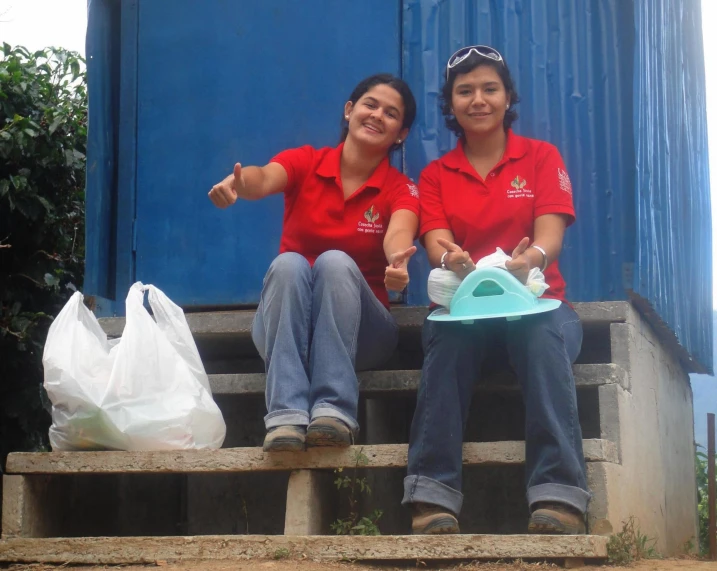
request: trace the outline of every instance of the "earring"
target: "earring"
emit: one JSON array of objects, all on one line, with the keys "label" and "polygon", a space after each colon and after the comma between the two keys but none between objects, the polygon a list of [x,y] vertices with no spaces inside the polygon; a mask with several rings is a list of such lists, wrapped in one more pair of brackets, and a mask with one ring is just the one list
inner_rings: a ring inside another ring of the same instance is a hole
[{"label": "earring", "polygon": [[506,107],[506,109],[509,109],[510,108],[510,104],[507,104]]},{"label": "earring", "polygon": [[400,139],[399,138],[396,142],[396,144],[401,144],[402,140]]},{"label": "earring", "polygon": [[348,122],[349,119],[349,115],[346,115],[345,118]]}]

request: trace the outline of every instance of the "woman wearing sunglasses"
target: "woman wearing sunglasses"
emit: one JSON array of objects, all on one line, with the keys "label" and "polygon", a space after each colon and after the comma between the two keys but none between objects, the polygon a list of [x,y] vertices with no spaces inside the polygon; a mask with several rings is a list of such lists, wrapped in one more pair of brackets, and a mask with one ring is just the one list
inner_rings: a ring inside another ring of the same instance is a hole
[{"label": "woman wearing sunglasses", "polygon": [[585,533],[584,517],[589,499],[572,367],[580,350],[583,332],[578,316],[565,299],[565,286],[557,261],[566,227],[574,221],[571,183],[558,150],[550,144],[516,135],[510,128],[517,117],[514,107],[519,100],[508,68],[499,52],[487,46],[470,46],[457,51],[449,60],[442,95],[442,109],[447,126],[460,137],[456,148],[427,166],[420,177],[421,207],[420,235],[432,265],[453,271],[462,279],[475,268],[474,262],[500,248],[513,254],[506,268],[524,283],[531,268],[541,268],[550,287],[543,296],[563,301],[557,310],[508,322],[504,320],[477,321],[474,325],[426,320],[423,331],[424,365],[411,433],[403,504],[413,506],[413,533],[457,533],[461,504],[462,438],[473,390],[490,339],[503,338],[511,365],[519,379],[525,405],[526,470],[527,498],[531,512],[528,528],[531,533]]},{"label": "woman wearing sunglasses", "polygon": [[283,191],[286,206],[279,255],[268,268],[251,335],[267,369],[264,451],[303,451],[306,446],[349,446],[357,432],[358,383],[355,371],[377,367],[390,357],[397,344],[398,326],[389,312],[388,290],[401,292],[409,282],[407,264],[416,247],[412,244],[418,227],[418,190],[407,177],[389,165],[388,154],[405,140],[416,114],[416,102],[405,81],[384,73],[367,78],[356,86],[344,108],[341,142],[337,147],[317,149],[308,146],[282,151],[264,167],[235,166],[233,174],[212,188],[208,196],[217,207],[226,208],[240,199],[255,200]]}]

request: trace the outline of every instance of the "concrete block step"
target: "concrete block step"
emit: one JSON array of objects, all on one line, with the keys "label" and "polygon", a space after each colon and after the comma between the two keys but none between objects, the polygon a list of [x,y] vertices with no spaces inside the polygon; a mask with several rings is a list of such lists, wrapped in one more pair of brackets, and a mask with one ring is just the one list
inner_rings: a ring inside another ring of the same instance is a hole
[{"label": "concrete block step", "polygon": [[[222,311],[186,313],[187,321],[195,337],[212,339],[230,336],[249,337],[251,330],[251,325],[255,314],[255,310],[237,310],[233,311]],[[615,323],[622,323],[627,320],[631,302],[585,302],[573,304],[585,327]],[[413,329],[422,327],[425,318],[428,313],[428,307],[395,306],[390,309],[402,329]],[[123,317],[98,319],[101,325],[108,336],[117,337],[121,335],[124,328],[125,321]]]},{"label": "concrete block step", "polygon": [[[344,448],[316,448],[301,452],[264,453],[261,448],[232,448],[213,450],[126,452],[120,451],[24,453],[11,453],[7,458],[6,473],[18,475],[47,474],[190,473],[211,473],[273,471],[285,471],[301,469],[330,469],[355,467],[359,451],[367,458],[363,468],[397,468],[406,467],[408,444],[380,444],[355,446]],[[505,441],[501,442],[476,442],[463,444],[463,465],[498,465],[521,464],[525,461],[525,443],[521,441]],[[616,445],[611,441],[599,439],[587,439],[582,442],[587,462],[602,461],[618,463],[618,453]]]},{"label": "concrete block step", "polygon": [[[421,371],[415,370],[395,370],[369,371],[358,373],[360,392],[366,396],[376,396],[406,392],[414,392],[418,389]],[[573,369],[577,388],[594,387],[612,384],[616,384],[626,389],[630,387],[627,373],[621,366],[611,363],[589,364],[575,365]],[[209,375],[213,395],[264,395],[266,381],[264,373],[250,373],[248,374],[225,374]],[[477,391],[496,390],[518,390],[516,375],[508,368],[483,377],[476,385]]]},{"label": "concrete block step", "polygon": [[373,560],[404,560],[419,561],[485,559],[537,559],[571,563],[575,559],[603,559],[607,557],[607,537],[595,536],[501,535],[386,536],[297,536],[237,535],[178,537],[98,537],[94,538],[8,539],[0,541],[0,562],[63,564],[70,561],[74,564],[98,565],[154,564],[158,561],[238,560],[288,558],[333,561]]}]

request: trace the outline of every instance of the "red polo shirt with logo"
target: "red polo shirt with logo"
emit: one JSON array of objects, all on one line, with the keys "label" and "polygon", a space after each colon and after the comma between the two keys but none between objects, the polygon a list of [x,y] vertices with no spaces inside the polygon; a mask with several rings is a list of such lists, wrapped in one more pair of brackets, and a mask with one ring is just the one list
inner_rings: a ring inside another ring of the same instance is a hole
[{"label": "red polo shirt with logo", "polygon": [[389,300],[384,280],[387,263],[383,247],[383,241],[392,214],[398,210],[405,209],[419,215],[418,189],[410,179],[389,164],[388,157],[382,161],[365,184],[345,200],[340,173],[341,146],[318,149],[306,146],[281,152],[271,160],[283,166],[288,176],[288,183],[284,192],[285,208],[280,253],[295,252],[304,256],[312,266],[319,255],[329,250],[342,250],[355,261],[371,289],[381,303],[389,308]]},{"label": "red polo shirt with logo", "polygon": [[[475,170],[466,157],[461,139],[455,149],[429,164],[422,173],[419,181],[421,211],[420,234],[422,238],[430,230],[446,229],[452,232],[458,245],[470,254],[474,261],[494,252],[498,246],[509,255],[524,236],[528,236],[532,242],[534,238],[534,222],[537,217],[548,214],[565,214],[569,225],[575,221],[571,182],[558,149],[549,143],[516,135],[509,129],[504,155],[484,180]],[[549,286],[543,297],[565,301],[565,283],[556,260],[544,271],[545,279]]]}]

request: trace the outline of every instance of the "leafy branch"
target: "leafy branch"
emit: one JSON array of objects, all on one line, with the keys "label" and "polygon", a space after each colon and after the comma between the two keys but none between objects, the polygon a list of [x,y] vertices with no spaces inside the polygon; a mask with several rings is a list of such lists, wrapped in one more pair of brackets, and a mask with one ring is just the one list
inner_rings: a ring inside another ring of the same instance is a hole
[{"label": "leafy branch", "polygon": [[59,48],[50,48],[33,52],[3,43],[0,47],[0,431],[0,467],[8,451],[46,448],[49,419],[42,384],[42,350],[52,315],[56,315],[74,290],[81,286],[84,270],[84,196],[87,129],[87,95],[84,60],[78,54]]},{"label": "leafy branch", "polygon": [[377,524],[383,514],[382,510],[377,509],[369,516],[360,516],[359,505],[361,494],[371,495],[371,489],[365,477],[359,477],[358,472],[359,468],[368,464],[368,459],[362,448],[354,451],[354,465],[350,476],[342,474],[344,469],[340,468],[334,471],[337,476],[334,482],[338,490],[348,490],[349,514],[346,518],[338,519],[331,525],[331,529],[338,535],[382,535]]}]

